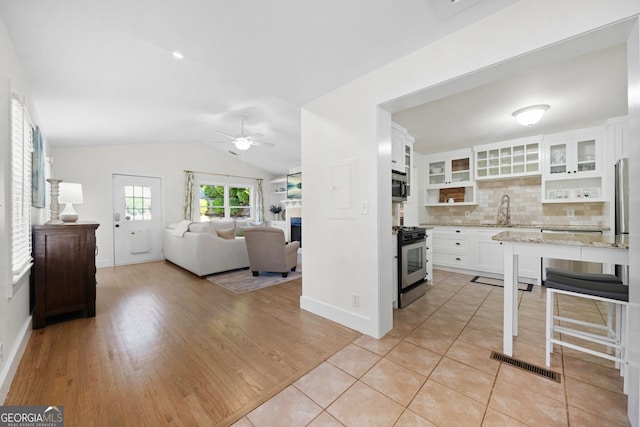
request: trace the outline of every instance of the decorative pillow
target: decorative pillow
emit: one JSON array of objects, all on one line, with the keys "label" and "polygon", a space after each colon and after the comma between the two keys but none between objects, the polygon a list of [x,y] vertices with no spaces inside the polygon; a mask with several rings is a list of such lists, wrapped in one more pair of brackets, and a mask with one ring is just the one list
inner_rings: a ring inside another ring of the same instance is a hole
[{"label": "decorative pillow", "polygon": [[212,219],[209,223],[210,231],[213,232],[219,229],[226,230],[230,228],[234,228],[235,227],[233,218],[229,220],[227,219]]},{"label": "decorative pillow", "polygon": [[208,223],[204,222],[194,222],[189,225],[189,231],[195,233],[202,233],[207,232],[209,231],[209,227]]},{"label": "decorative pillow", "polygon": [[217,229],[215,230],[217,235],[222,238],[227,239],[234,239],[235,237],[235,229],[231,228],[232,229]]}]

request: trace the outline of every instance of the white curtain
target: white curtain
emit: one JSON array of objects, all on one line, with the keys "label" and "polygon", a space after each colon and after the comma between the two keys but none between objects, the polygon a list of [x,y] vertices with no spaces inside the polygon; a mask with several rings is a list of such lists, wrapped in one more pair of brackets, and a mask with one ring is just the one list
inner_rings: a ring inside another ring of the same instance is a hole
[{"label": "white curtain", "polygon": [[257,183],[256,188],[257,188],[256,195],[256,223],[260,223],[264,222],[264,202],[263,189],[262,185],[263,181],[262,179],[256,179]]},{"label": "white curtain", "polygon": [[185,171],[185,191],[183,211],[183,218],[186,220],[193,221],[194,213],[193,202],[194,204],[195,179],[195,175],[193,171]]}]

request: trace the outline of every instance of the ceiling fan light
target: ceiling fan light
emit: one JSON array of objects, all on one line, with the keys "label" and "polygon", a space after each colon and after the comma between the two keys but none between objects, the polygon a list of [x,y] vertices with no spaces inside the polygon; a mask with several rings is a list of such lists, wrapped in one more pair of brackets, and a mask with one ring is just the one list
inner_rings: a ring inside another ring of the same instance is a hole
[{"label": "ceiling fan light", "polygon": [[238,150],[245,151],[249,149],[251,145],[251,143],[250,139],[242,137],[238,137],[234,142],[235,145]]},{"label": "ceiling fan light", "polygon": [[531,126],[539,122],[545,112],[549,109],[549,105],[542,104],[540,105],[536,105],[523,108],[516,111],[512,114],[518,121],[518,122],[524,126]]}]

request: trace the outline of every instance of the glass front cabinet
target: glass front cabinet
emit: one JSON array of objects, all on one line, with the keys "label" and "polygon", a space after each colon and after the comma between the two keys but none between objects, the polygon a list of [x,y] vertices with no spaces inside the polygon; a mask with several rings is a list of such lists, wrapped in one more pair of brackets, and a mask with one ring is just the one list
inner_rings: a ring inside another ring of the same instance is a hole
[{"label": "glass front cabinet", "polygon": [[471,149],[463,149],[425,157],[426,174],[425,181],[425,206],[434,206],[446,204],[463,204],[468,205],[475,204],[476,187],[473,172],[473,155]]},{"label": "glass front cabinet", "polygon": [[545,143],[545,178],[550,179],[558,178],[563,179],[571,177],[580,177],[599,176],[601,173],[600,169],[601,157],[601,133],[595,133],[578,136],[569,136],[565,139],[551,139]]},{"label": "glass front cabinet", "polygon": [[436,188],[461,187],[472,184],[473,180],[472,157],[472,153],[470,149],[460,150],[427,157],[426,161],[427,167],[427,188]]},{"label": "glass front cabinet", "polygon": [[593,202],[601,202],[605,200],[602,184],[602,128],[594,128],[586,130],[550,135],[544,142],[544,169],[542,187],[542,203]]}]

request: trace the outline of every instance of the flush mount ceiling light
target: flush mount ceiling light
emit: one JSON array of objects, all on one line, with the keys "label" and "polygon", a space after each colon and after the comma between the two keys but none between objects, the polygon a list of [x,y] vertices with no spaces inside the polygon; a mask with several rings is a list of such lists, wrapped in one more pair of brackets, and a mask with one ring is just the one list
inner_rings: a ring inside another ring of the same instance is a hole
[{"label": "flush mount ceiling light", "polygon": [[175,59],[183,59],[184,57],[182,53],[178,51],[174,51],[173,50],[172,55]]},{"label": "flush mount ceiling light", "polygon": [[518,120],[518,122],[524,126],[531,126],[537,123],[542,117],[545,111],[549,109],[549,105],[543,104],[526,107],[521,109],[519,109],[511,114]]}]

